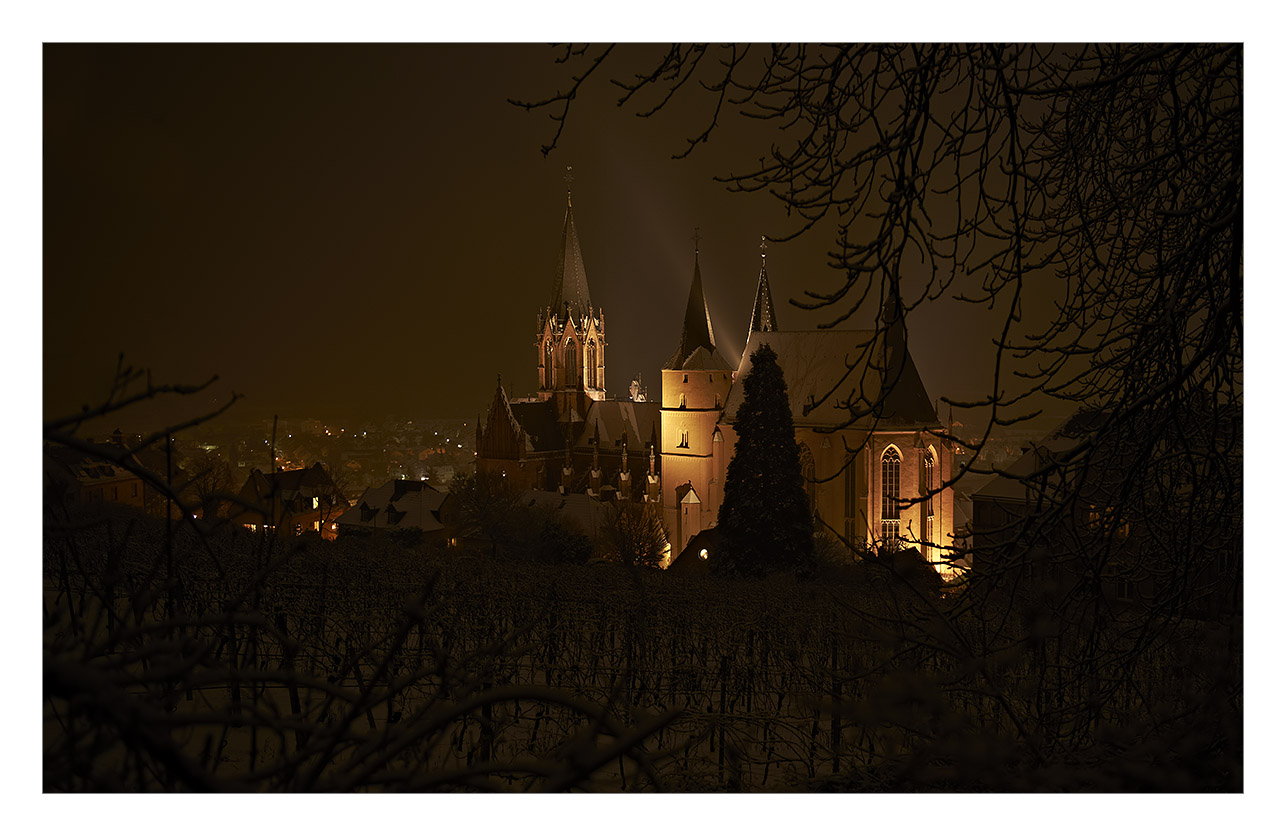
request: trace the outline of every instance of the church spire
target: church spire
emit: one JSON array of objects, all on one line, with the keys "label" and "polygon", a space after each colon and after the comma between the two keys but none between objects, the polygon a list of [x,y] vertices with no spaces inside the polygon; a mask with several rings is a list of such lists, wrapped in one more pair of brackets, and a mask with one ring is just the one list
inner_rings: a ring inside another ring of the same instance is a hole
[{"label": "church spire", "polygon": [[578,325],[582,319],[593,314],[588,287],[587,278],[573,216],[571,189],[571,166],[565,179],[568,183],[567,206],[550,307],[551,316],[562,319],[568,309]]},{"label": "church spire", "polygon": [[[707,368],[730,368],[716,349],[710,318],[703,291],[698,257],[699,253],[695,246],[693,277],[682,328],[679,346],[666,365],[667,369],[682,369],[699,349],[704,349],[710,354],[715,365]],[[695,242],[699,242],[699,236],[695,233]]]},{"label": "church spire", "polygon": [[767,273],[766,261],[767,245],[765,236],[761,236],[761,266],[755,300],[748,335],[748,342],[751,334],[757,331],[764,332],[770,332],[778,329],[775,311],[773,306]]}]

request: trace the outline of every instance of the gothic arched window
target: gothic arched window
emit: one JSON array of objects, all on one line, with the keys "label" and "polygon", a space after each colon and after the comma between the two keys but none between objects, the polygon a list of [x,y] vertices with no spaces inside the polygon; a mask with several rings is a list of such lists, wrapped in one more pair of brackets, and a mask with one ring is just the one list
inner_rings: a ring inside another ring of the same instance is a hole
[{"label": "gothic arched window", "polygon": [[570,338],[565,345],[564,371],[565,379],[565,386],[570,387],[574,387],[578,385],[580,381],[579,370],[577,360],[577,352],[575,342]]},{"label": "gothic arched window", "polygon": [[810,515],[816,514],[817,502],[816,463],[808,445],[800,444],[800,452],[801,470],[809,503]]},{"label": "gothic arched window", "polygon": [[593,389],[598,388],[598,376],[597,353],[595,341],[590,341],[587,348],[587,380],[588,388]]},{"label": "gothic arched window", "polygon": [[555,385],[554,366],[553,350],[552,341],[546,340],[544,346],[544,352],[543,356],[544,368],[544,388],[549,389],[553,389]]},{"label": "gothic arched window", "polygon": [[882,521],[881,526],[882,540],[891,544],[899,535],[899,512],[898,505],[900,470],[901,461],[897,449],[890,445],[882,455],[881,508]]},{"label": "gothic arched window", "polygon": [[[934,458],[932,448],[927,447],[923,458],[922,477],[922,493],[927,495],[936,488],[934,478]],[[935,514],[934,507],[939,495],[926,499],[926,528],[924,540],[932,542],[934,537],[934,518]]]}]

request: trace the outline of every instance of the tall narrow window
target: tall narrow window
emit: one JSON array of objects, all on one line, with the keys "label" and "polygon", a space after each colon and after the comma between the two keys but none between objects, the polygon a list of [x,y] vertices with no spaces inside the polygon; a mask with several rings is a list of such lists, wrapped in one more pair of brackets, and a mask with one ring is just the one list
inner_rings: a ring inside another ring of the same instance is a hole
[{"label": "tall narrow window", "polygon": [[680,430],[680,441],[677,447],[684,448],[689,448],[689,432],[686,430]]},{"label": "tall narrow window", "polygon": [[555,385],[553,349],[552,341],[547,340],[544,345],[544,388],[549,389],[553,389]]},{"label": "tall narrow window", "polygon": [[811,517],[816,514],[817,498],[816,468],[814,458],[809,447],[803,444],[799,444],[800,452],[801,470],[808,499]]},{"label": "tall narrow window", "polygon": [[844,533],[847,542],[854,543],[856,532],[857,482],[857,467],[856,454],[848,460],[844,470]]},{"label": "tall narrow window", "polygon": [[593,389],[598,388],[598,376],[597,351],[595,342],[591,341],[588,345],[587,350],[587,374],[588,388]]},{"label": "tall narrow window", "polygon": [[881,512],[882,516],[881,529],[882,540],[891,545],[899,536],[900,525],[898,503],[900,471],[900,460],[897,450],[891,446],[887,449],[882,457],[882,478],[881,495],[882,501]]},{"label": "tall narrow window", "polygon": [[921,493],[927,496],[926,505],[926,518],[924,540],[930,543],[934,543],[935,531],[935,506],[941,495],[928,496],[936,487],[934,479],[934,461],[932,449],[927,447],[923,458]]},{"label": "tall narrow window", "polygon": [[576,346],[573,340],[569,339],[565,346],[564,373],[566,387],[575,387],[580,383],[579,368],[577,361],[577,355]]}]

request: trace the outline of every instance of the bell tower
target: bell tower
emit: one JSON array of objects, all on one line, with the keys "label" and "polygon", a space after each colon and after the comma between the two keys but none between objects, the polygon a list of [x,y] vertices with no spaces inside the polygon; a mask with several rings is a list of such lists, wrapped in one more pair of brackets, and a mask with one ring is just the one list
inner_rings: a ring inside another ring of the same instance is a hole
[{"label": "bell tower", "polygon": [[700,531],[714,526],[717,520],[723,444],[716,427],[732,385],[733,370],[717,350],[702,286],[698,252],[695,246],[694,271],[677,350],[662,369],[662,392],[660,449],[664,484],[661,491],[672,559],[682,551],[691,537]]},{"label": "bell tower", "polygon": [[567,205],[550,304],[539,313],[536,344],[537,358],[538,398],[554,401],[559,422],[583,422],[593,401],[603,400],[606,394],[605,371],[606,330],[602,309],[596,312],[591,304],[586,273],[573,216],[571,186],[572,178],[570,165],[565,180],[568,184]]}]

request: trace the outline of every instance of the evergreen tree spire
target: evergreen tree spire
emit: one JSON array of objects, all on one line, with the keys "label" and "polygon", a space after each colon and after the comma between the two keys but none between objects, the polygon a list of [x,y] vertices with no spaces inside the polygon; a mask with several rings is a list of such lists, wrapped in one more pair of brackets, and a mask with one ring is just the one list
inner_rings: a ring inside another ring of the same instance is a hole
[{"label": "evergreen tree spire", "polygon": [[752,334],[757,331],[764,332],[776,331],[778,327],[770,291],[767,273],[766,259],[767,245],[765,236],[761,236],[761,256],[762,260],[748,336],[748,343]]},{"label": "evergreen tree spire", "polygon": [[789,570],[808,572],[812,565],[812,523],[784,376],[772,349],[764,344],[751,355],[751,367],[743,383],[744,399],[737,412],[734,427],[738,437],[727,472],[724,501],[719,511],[719,528],[730,548],[717,570],[742,575],[756,575]]}]

